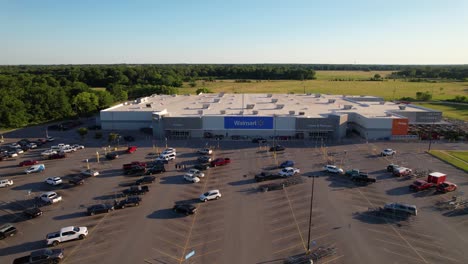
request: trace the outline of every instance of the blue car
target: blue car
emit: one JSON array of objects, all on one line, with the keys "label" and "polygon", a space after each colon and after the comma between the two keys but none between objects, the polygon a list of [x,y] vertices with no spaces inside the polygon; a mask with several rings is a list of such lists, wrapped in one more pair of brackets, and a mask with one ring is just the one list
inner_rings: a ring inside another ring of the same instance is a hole
[{"label": "blue car", "polygon": [[280,168],[292,167],[294,166],[294,162],[291,160],[287,160],[280,164]]}]

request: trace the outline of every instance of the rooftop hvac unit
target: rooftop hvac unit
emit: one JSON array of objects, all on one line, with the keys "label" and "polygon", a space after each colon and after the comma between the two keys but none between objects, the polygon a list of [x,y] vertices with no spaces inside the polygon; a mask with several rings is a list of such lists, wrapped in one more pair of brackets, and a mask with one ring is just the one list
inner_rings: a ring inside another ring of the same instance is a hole
[{"label": "rooftop hvac unit", "polygon": [[177,97],[177,94],[173,94],[170,96],[174,97]]},{"label": "rooftop hvac unit", "polygon": [[283,109],[284,107],[284,105],[282,104],[278,104],[276,107],[276,109]]},{"label": "rooftop hvac unit", "polygon": [[220,110],[220,114],[224,115],[225,113],[226,115],[226,110]]},{"label": "rooftop hvac unit", "polygon": [[277,103],[278,101],[278,99],[271,99],[272,104],[273,103]]},{"label": "rooftop hvac unit", "polygon": [[402,105],[400,105],[399,108],[401,110],[405,110],[406,108],[406,106]]},{"label": "rooftop hvac unit", "polygon": [[203,110],[198,110],[198,114],[200,115],[203,115]]},{"label": "rooftop hvac unit", "polygon": [[215,98],[214,101],[214,103],[216,103],[220,102],[220,98]]},{"label": "rooftop hvac unit", "polygon": [[293,110],[291,111],[289,111],[290,116],[291,115],[295,115],[295,111]]},{"label": "rooftop hvac unit", "polygon": [[344,105],[343,108],[344,110],[348,110],[352,109],[352,105]]},{"label": "rooftop hvac unit", "polygon": [[203,109],[209,109],[210,105],[211,104],[203,104]]},{"label": "rooftop hvac unit", "polygon": [[328,99],[328,103],[335,103],[336,100],[334,99]]},{"label": "rooftop hvac unit", "polygon": [[321,94],[315,94],[315,98],[320,98],[321,96]]},{"label": "rooftop hvac unit", "polygon": [[253,111],[252,112],[253,115],[257,115],[258,113],[259,112],[255,110]]},{"label": "rooftop hvac unit", "polygon": [[298,114],[301,116],[305,115],[305,112],[299,112]]},{"label": "rooftop hvac unit", "polygon": [[244,111],[240,111],[239,114],[239,115],[243,115],[244,113]]},{"label": "rooftop hvac unit", "polygon": [[365,95],[360,95],[360,97],[365,97]]},{"label": "rooftop hvac unit", "polygon": [[130,103],[128,102],[124,102],[123,105],[128,105]]},{"label": "rooftop hvac unit", "polygon": [[190,96],[190,94],[184,94],[184,96]]},{"label": "rooftop hvac unit", "polygon": [[146,104],[147,109],[148,108],[151,108],[151,104],[149,103],[150,104]]},{"label": "rooftop hvac unit", "polygon": [[218,97],[223,97],[225,93],[223,92],[222,92],[218,94]]},{"label": "rooftop hvac unit", "polygon": [[313,95],[310,93],[305,94],[308,96],[309,96]]},{"label": "rooftop hvac unit", "polygon": [[267,94],[267,97],[271,98],[272,96],[272,94]]},{"label": "rooftop hvac unit", "polygon": [[390,113],[386,113],[387,118],[388,117],[391,117],[393,115]]},{"label": "rooftop hvac unit", "polygon": [[385,101],[380,101],[379,103],[380,105],[384,105],[385,103]]},{"label": "rooftop hvac unit", "polygon": [[253,109],[255,105],[256,104],[247,104],[246,107],[246,109]]}]

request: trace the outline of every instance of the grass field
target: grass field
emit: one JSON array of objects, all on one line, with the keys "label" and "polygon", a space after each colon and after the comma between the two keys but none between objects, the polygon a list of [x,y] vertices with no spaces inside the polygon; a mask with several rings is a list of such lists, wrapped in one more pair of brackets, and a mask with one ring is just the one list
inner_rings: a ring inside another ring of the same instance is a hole
[{"label": "grass field", "polygon": [[[180,93],[194,93],[198,87],[206,87],[210,89],[214,92],[239,93],[286,93],[290,92],[299,93],[316,93],[333,94],[356,95],[372,95],[384,97],[387,101],[402,97],[415,97],[416,92],[423,92],[428,91],[434,94],[433,100],[442,100],[452,98],[456,95],[463,95],[468,96],[468,82],[445,82],[435,83],[409,82],[398,80],[388,80],[380,82],[360,81],[358,80],[366,80],[378,73],[384,76],[392,73],[388,71],[382,72],[339,71],[317,71],[317,80],[295,81],[253,81],[249,83],[237,83],[232,80],[219,80],[215,82],[208,82],[198,81],[196,88],[190,88],[187,82],[180,90]],[[355,81],[331,81],[336,78],[348,79],[351,78]]]},{"label": "grass field", "polygon": [[430,150],[429,153],[434,156],[452,165],[465,171],[466,172],[468,172],[468,161],[467,163],[465,159],[460,160],[459,156],[466,158],[468,157],[468,151],[457,151],[457,156],[452,155],[453,151],[434,150]]},{"label": "grass field", "polygon": [[439,103],[416,103],[419,105],[429,108],[442,111],[443,112],[443,116],[448,118],[461,120],[468,121],[468,105],[447,104]]},{"label": "grass field", "polygon": [[447,151],[450,155],[455,156],[455,157],[460,159],[468,163],[468,151]]}]

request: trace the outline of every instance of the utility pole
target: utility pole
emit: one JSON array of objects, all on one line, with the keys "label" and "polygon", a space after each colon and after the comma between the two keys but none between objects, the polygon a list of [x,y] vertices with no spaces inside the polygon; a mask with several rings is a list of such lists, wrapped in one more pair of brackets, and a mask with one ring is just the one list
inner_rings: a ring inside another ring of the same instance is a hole
[{"label": "utility pole", "polygon": [[314,188],[315,178],[316,176],[312,176],[312,184],[311,195],[310,206],[309,223],[308,235],[307,246],[307,250],[306,254],[310,254],[310,249],[311,231],[311,225],[313,209]]},{"label": "utility pole", "polygon": [[433,117],[433,121],[431,127],[431,129],[429,135],[429,140],[428,153],[431,149],[432,139],[433,129],[435,121],[435,117]]}]

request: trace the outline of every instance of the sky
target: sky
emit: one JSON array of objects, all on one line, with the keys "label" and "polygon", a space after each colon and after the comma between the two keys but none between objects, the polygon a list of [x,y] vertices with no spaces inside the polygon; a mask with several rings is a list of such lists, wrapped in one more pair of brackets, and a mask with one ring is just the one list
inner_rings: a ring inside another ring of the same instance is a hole
[{"label": "sky", "polygon": [[136,0],[130,1],[109,0],[0,0],[0,65],[31,64],[81,64],[152,63],[156,64],[177,63],[271,63],[344,64],[468,64],[468,0],[352,0],[326,0],[236,0],[232,1],[216,0]]}]

